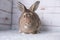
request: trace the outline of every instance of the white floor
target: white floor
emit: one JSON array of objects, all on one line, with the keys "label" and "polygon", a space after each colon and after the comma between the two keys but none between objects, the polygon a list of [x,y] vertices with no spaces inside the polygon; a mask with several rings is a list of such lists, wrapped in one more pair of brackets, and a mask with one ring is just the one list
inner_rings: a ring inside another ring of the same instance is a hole
[{"label": "white floor", "polygon": [[17,31],[12,30],[14,31],[10,30],[8,31],[0,31],[0,40],[60,40],[60,32],[44,32],[46,33],[42,32],[38,34],[22,34]]}]

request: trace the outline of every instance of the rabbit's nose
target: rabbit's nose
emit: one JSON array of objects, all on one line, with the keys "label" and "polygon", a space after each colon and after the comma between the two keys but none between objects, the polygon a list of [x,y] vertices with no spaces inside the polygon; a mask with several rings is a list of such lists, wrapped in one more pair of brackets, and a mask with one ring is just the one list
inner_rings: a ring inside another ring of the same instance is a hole
[{"label": "rabbit's nose", "polygon": [[29,17],[30,17],[30,15],[26,15]]}]

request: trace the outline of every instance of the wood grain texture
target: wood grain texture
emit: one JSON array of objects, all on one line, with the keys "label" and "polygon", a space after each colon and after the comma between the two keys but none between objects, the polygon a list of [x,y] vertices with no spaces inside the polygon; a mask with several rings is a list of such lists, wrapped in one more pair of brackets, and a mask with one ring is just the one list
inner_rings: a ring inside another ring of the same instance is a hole
[{"label": "wood grain texture", "polygon": [[3,9],[7,11],[11,12],[11,2],[10,2],[7,0],[0,0],[0,9]]},{"label": "wood grain texture", "polygon": [[43,24],[44,25],[49,25],[60,26],[60,14],[56,13],[57,14],[50,13],[52,14],[43,14],[43,20],[42,18]]},{"label": "wood grain texture", "polygon": [[11,14],[4,12],[0,11],[0,23],[9,24],[11,24]]},{"label": "wood grain texture", "polygon": [[11,23],[11,7],[12,3],[11,5],[11,0],[10,1],[8,0],[0,0],[0,30],[5,30],[10,29]]},{"label": "wood grain texture", "polygon": [[10,29],[10,25],[5,25],[1,24],[0,26],[0,30],[9,30]]}]

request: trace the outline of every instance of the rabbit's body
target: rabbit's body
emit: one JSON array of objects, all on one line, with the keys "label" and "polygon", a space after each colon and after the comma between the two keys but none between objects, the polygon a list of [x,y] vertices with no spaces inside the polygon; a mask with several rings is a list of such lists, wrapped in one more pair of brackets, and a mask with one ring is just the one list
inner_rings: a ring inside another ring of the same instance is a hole
[{"label": "rabbit's body", "polygon": [[24,18],[24,16],[21,16],[19,21],[20,23],[21,28],[20,26],[21,30],[21,31],[29,33],[36,31],[38,30],[36,29],[38,29],[40,24],[40,20],[36,13],[33,13],[31,17],[28,17]]},{"label": "rabbit's body", "polygon": [[19,19],[20,31],[26,33],[36,33],[39,27],[41,22],[40,23],[40,19],[38,15],[34,12],[33,11],[35,10],[32,10],[32,11],[25,8]]}]

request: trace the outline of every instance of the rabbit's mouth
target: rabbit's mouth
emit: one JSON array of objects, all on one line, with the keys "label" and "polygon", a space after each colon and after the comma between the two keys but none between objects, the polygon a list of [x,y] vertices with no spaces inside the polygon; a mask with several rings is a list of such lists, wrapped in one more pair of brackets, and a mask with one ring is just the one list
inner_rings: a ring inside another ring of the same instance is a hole
[{"label": "rabbit's mouth", "polygon": [[31,28],[32,25],[27,23],[24,25],[24,28],[28,29],[26,28]]}]

